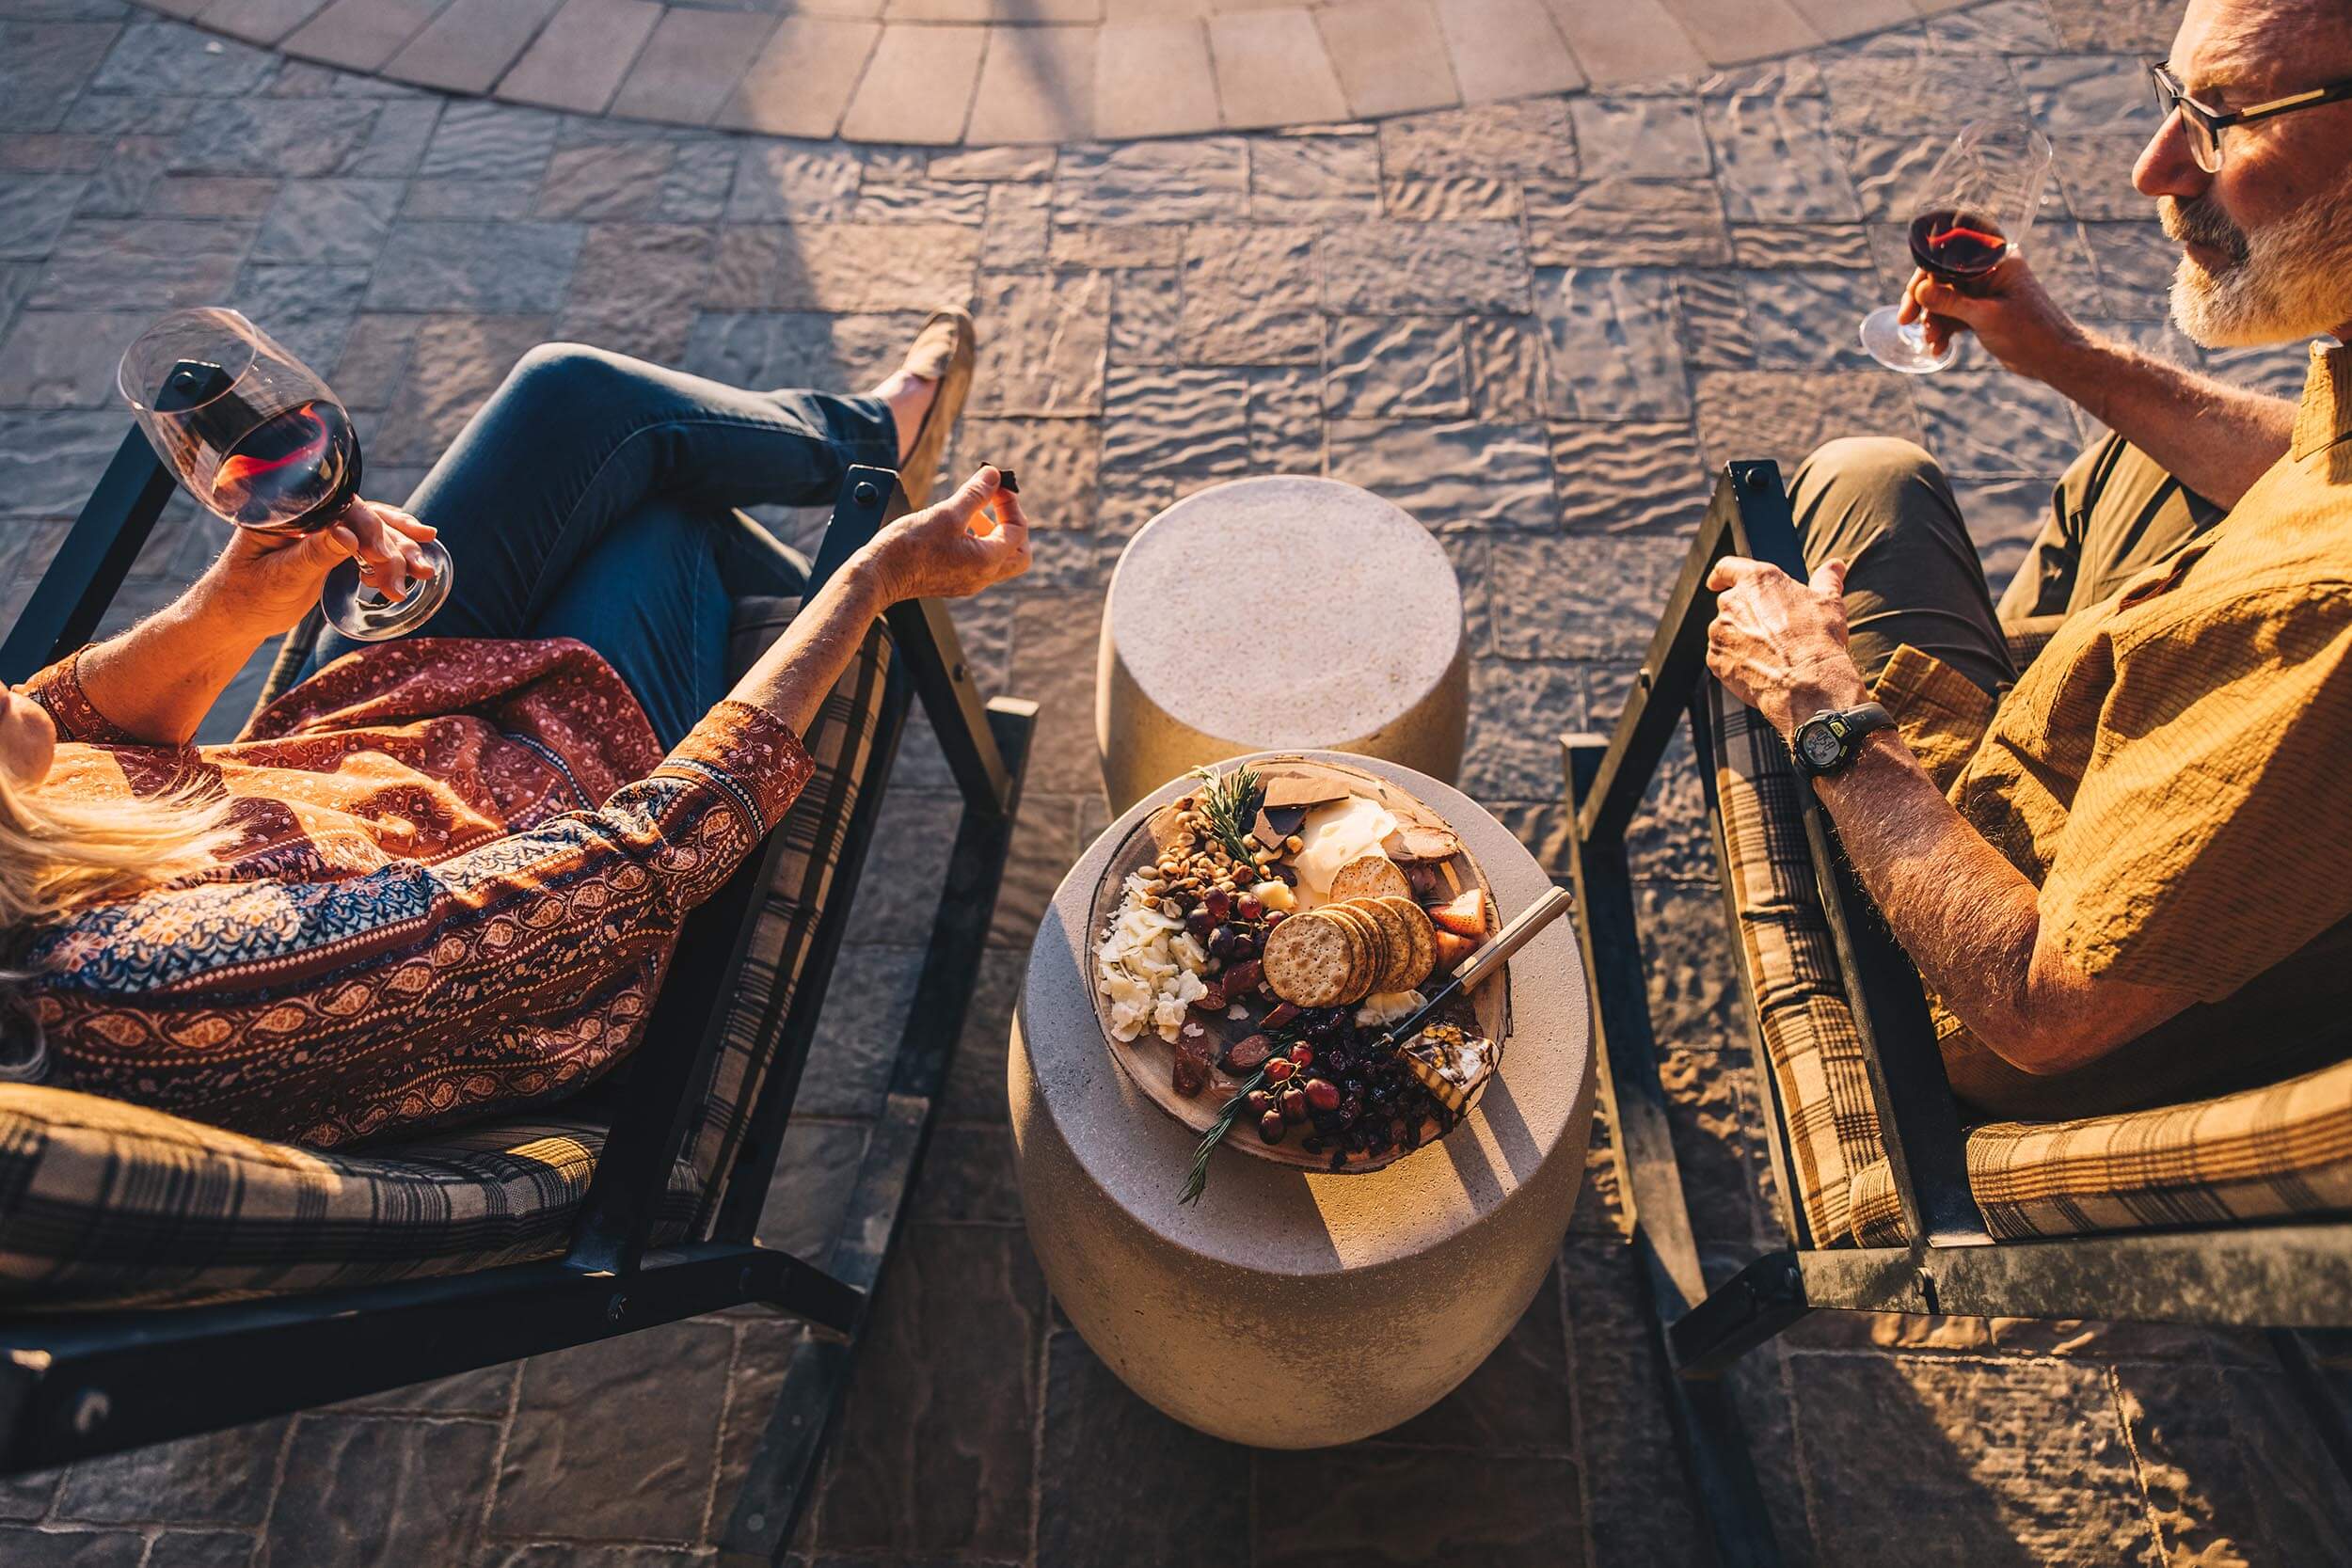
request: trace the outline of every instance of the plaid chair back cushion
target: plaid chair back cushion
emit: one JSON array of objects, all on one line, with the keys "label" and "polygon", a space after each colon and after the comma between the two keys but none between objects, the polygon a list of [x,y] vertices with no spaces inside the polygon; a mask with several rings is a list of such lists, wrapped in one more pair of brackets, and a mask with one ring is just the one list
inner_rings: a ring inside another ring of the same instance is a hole
[{"label": "plaid chair back cushion", "polygon": [[[460,1273],[542,1257],[564,1249],[606,1134],[597,1121],[544,1113],[354,1153],[329,1153],[257,1139],[105,1098],[36,1085],[0,1084],[0,1301],[62,1305],[149,1305],[357,1285]],[[699,1183],[682,1161],[674,1167],[655,1236],[668,1242],[686,1234]]]},{"label": "plaid chair back cushion", "polygon": [[1716,775],[1727,878],[1738,918],[1740,950],[1787,1138],[1791,1181],[1811,1246],[1835,1246],[1849,1243],[1855,1176],[1885,1158],[1867,1070],[1812,864],[1798,791],[1804,787],[1785,742],[1768,723],[1710,679],[1707,683],[1716,739]]},{"label": "plaid chair back cushion", "polygon": [[[893,649],[886,629],[879,621],[803,739],[817,770],[776,831],[784,835],[783,851],[760,911],[726,1022],[722,1050],[685,1152],[701,1183],[703,1198],[691,1229],[697,1237],[708,1235],[797,990],[798,977],[834,885],[834,873],[877,741]],[[800,607],[797,598],[746,598],[737,602],[730,656],[735,669],[746,669],[776,640]]]}]

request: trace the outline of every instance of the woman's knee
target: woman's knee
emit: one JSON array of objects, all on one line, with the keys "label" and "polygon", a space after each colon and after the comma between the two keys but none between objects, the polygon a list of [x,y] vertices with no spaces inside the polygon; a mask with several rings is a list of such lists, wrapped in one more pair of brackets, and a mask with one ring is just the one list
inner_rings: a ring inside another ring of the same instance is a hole
[{"label": "woman's knee", "polygon": [[500,399],[519,402],[570,402],[627,376],[631,362],[622,356],[584,343],[569,341],[544,342],[525,352],[516,362],[499,393]]}]

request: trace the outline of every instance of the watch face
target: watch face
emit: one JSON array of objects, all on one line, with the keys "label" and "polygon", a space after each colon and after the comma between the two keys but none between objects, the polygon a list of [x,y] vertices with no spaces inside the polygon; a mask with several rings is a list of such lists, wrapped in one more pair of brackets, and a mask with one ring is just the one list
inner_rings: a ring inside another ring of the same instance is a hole
[{"label": "watch face", "polygon": [[1837,736],[1825,725],[1815,725],[1801,732],[1798,741],[1800,750],[1808,765],[1818,768],[1825,768],[1834,766],[1841,756],[1841,745]]}]

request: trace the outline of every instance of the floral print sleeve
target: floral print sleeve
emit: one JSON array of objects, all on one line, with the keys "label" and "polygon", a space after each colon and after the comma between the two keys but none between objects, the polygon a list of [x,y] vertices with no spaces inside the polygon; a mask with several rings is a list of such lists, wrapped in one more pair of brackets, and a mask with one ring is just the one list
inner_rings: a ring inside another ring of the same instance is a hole
[{"label": "floral print sleeve", "polygon": [[86,647],[37,673],[24,686],[24,692],[50,713],[60,741],[121,744],[140,744],[142,739],[106,719],[89,700],[82,685],[78,667]]},{"label": "floral print sleeve", "polygon": [[814,769],[793,731],[758,708],[723,703],[649,777],[623,785],[598,808],[569,813],[435,863],[400,860],[361,876],[319,882],[261,880],[173,887],[87,911],[36,941],[26,961],[56,1084],[137,1101],[247,1132],[324,1146],[456,1118],[489,1101],[506,1109],[579,1089],[636,1044],[685,913],[709,896],[789,806]]}]

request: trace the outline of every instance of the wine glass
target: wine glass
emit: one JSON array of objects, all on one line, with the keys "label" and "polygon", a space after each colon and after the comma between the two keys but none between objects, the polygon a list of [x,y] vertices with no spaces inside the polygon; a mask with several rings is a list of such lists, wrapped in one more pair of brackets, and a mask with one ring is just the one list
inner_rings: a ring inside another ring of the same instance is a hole
[{"label": "wine glass", "polygon": [[[2018,248],[2036,214],[2053,153],[2049,139],[2022,118],[1974,121],[1963,129],[1936,163],[1915,196],[1909,233],[1910,249],[1917,265],[1938,279],[1959,288],[1994,269],[2007,254]],[[1940,354],[1930,352],[1924,334],[1924,319],[1901,325],[1899,306],[1876,309],[1863,319],[1859,332],[1864,348],[1882,365],[1905,373],[1923,374],[1947,369],[1957,358],[1960,345],[1955,334]]]},{"label": "wine glass", "polygon": [[[199,504],[234,526],[279,535],[303,535],[333,526],[355,503],[361,472],[361,448],[347,413],[318,375],[239,312],[224,308],[177,310],[157,320],[123,353],[117,382],[156,453]],[[392,639],[424,623],[448,597],[452,583],[451,557],[437,541],[420,546],[434,570],[394,600],[360,581],[358,562],[346,559],[328,575],[319,601],[327,620],[349,638],[370,641]]]}]

